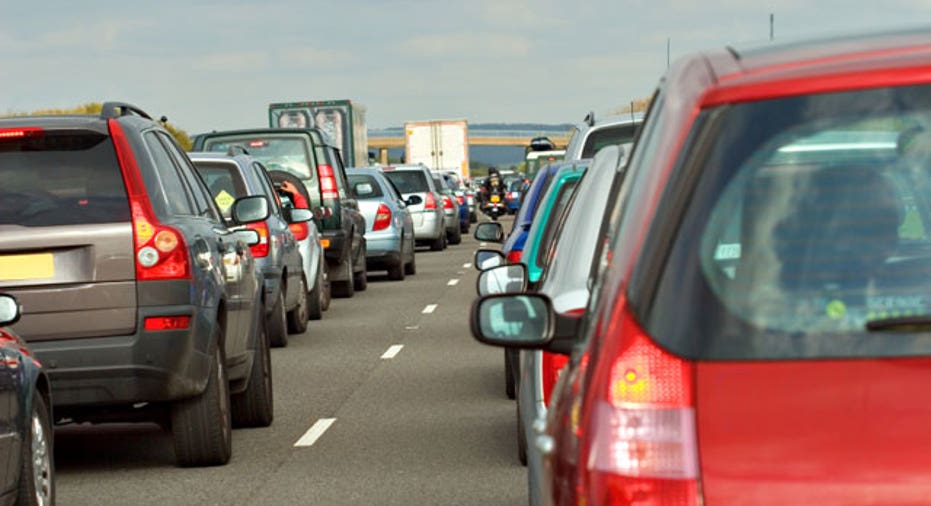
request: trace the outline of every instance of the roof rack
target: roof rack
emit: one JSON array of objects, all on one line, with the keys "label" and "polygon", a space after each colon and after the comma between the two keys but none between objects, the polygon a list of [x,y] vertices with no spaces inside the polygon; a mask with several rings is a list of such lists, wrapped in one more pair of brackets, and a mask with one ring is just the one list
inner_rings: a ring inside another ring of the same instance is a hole
[{"label": "roof rack", "polygon": [[248,150],[244,146],[238,145],[230,145],[227,151],[227,156],[245,155],[249,155]]},{"label": "roof rack", "polygon": [[107,119],[120,117],[133,113],[144,118],[151,120],[152,118],[140,108],[130,104],[122,102],[104,102],[100,115],[101,119]]}]

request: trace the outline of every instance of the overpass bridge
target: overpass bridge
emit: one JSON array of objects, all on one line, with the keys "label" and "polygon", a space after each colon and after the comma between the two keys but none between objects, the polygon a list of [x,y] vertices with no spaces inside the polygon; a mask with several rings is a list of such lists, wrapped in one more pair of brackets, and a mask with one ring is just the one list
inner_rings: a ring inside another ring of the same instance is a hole
[{"label": "overpass bridge", "polygon": [[[564,129],[550,131],[492,130],[470,127],[468,141],[470,146],[509,146],[528,147],[532,138],[544,136],[549,138],[556,145],[557,149],[564,149],[568,143],[570,133]],[[388,164],[388,149],[395,148],[405,148],[406,144],[403,128],[390,128],[392,129],[368,130],[368,150],[378,150],[378,158],[381,163]]]}]

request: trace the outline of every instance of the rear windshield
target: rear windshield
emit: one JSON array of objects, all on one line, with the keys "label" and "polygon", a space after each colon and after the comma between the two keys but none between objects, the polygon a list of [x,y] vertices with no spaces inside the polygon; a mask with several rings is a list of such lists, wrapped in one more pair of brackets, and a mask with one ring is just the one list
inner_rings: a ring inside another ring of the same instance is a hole
[{"label": "rear windshield", "polygon": [[374,176],[361,174],[349,174],[347,177],[349,185],[356,197],[360,199],[370,199],[382,197],[383,193],[379,184]]},{"label": "rear windshield", "polygon": [[195,165],[199,173],[209,190],[211,196],[225,218],[231,218],[232,204],[238,198],[248,196],[248,192],[244,181],[238,168],[234,163],[224,162],[216,162],[196,161]]},{"label": "rear windshield", "polygon": [[405,194],[410,193],[417,193],[430,191],[427,179],[425,175],[422,171],[386,171],[385,176],[395,184],[399,191]]},{"label": "rear windshield", "polygon": [[122,176],[113,145],[108,136],[95,132],[65,133],[47,132],[43,135],[25,139],[0,141],[0,224],[12,224],[30,227],[118,222],[131,221],[130,211]]},{"label": "rear windshield", "polygon": [[581,158],[593,158],[596,153],[604,147],[612,145],[619,145],[625,143],[632,142],[636,133],[637,125],[633,124],[627,124],[596,129],[591,132],[586,139],[585,144],[582,151]]},{"label": "rear windshield", "polygon": [[[652,336],[676,352],[699,359],[751,359],[931,355],[931,339],[927,333],[931,317],[931,87],[923,86],[830,94],[750,103],[705,112],[698,123],[715,132],[707,146],[696,146],[693,152],[705,154],[690,169],[702,175],[662,271],[653,304],[638,299],[635,304],[649,307],[646,325]],[[684,190],[670,187],[666,197]]]},{"label": "rear windshield", "polygon": [[304,180],[312,179],[311,158],[307,148],[308,142],[300,136],[285,137],[278,135],[260,136],[213,137],[206,140],[204,146],[204,151],[227,152],[231,146],[239,146],[245,148],[251,156],[257,159],[270,171],[286,171]]}]

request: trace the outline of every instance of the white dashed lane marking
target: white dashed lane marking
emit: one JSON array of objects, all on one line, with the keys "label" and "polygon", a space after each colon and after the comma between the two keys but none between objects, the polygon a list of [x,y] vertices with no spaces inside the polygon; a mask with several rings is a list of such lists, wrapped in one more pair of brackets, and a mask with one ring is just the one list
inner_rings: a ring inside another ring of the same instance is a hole
[{"label": "white dashed lane marking", "polygon": [[470,263],[465,263],[464,265],[463,263],[463,268],[465,268],[467,269],[471,267],[473,265]]},{"label": "white dashed lane marking", "polygon": [[392,359],[398,355],[404,346],[402,345],[392,345],[381,357],[381,359]]},{"label": "white dashed lane marking", "polygon": [[429,304],[423,309],[422,314],[430,314],[434,312],[438,305],[436,304]]},{"label": "white dashed lane marking", "polygon": [[308,447],[313,445],[336,420],[336,418],[320,418],[294,445],[294,447]]},{"label": "white dashed lane marking", "polygon": [[459,279],[452,279],[446,284],[449,286],[454,286],[458,284],[459,283]]}]

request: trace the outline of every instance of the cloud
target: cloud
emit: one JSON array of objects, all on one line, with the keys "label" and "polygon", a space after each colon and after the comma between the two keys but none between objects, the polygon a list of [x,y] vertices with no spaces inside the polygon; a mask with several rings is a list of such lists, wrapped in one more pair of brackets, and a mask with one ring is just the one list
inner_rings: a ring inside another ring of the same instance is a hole
[{"label": "cloud", "polygon": [[294,65],[308,66],[323,65],[334,65],[351,63],[352,55],[348,51],[324,49],[310,46],[290,46],[277,53],[278,60],[282,63]]},{"label": "cloud", "polygon": [[233,52],[224,52],[210,53],[194,58],[193,62],[197,70],[204,71],[246,73],[251,73],[268,67],[269,58],[266,52],[258,51],[235,51]]},{"label": "cloud", "polygon": [[482,59],[488,61],[497,60],[505,58],[520,58],[528,56],[532,47],[532,43],[529,39],[519,36],[504,34],[451,33],[443,34],[416,36],[407,40],[401,44],[401,49],[405,55],[416,56],[442,56],[452,60],[461,59]]}]

